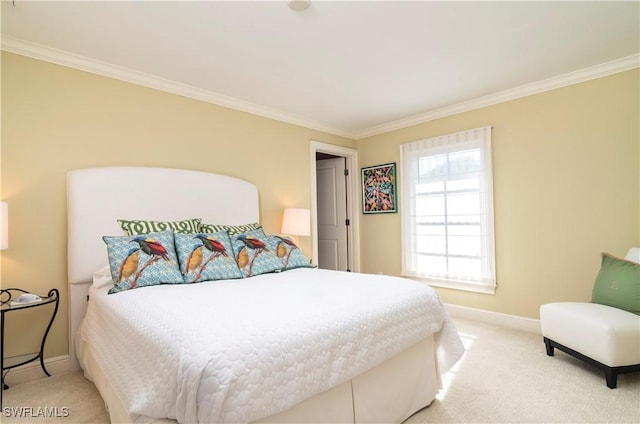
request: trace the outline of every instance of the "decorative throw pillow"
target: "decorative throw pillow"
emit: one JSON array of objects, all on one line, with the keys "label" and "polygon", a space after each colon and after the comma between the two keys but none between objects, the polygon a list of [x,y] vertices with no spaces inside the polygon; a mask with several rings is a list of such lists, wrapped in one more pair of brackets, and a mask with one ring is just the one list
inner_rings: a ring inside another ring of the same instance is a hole
[{"label": "decorative throw pillow", "polygon": [[227,225],[205,224],[200,224],[200,232],[205,233],[215,233],[221,231],[227,231],[230,236],[262,229],[262,226],[258,223],[249,223],[249,224],[233,226],[235,225]]},{"label": "decorative throw pillow", "polygon": [[93,281],[92,285],[97,288],[108,286],[112,286],[114,285],[111,273],[110,265],[107,265],[97,271],[93,273]]},{"label": "decorative throw pillow", "polygon": [[109,294],[140,287],[162,284],[179,284],[184,282],[178,267],[178,261],[174,246],[174,234],[170,231],[131,236],[104,236],[103,239],[107,245],[108,256],[111,274],[114,286],[109,290]]},{"label": "decorative throw pillow", "polygon": [[283,270],[294,269],[294,268],[307,267],[313,268],[314,267],[309,260],[291,238],[285,236],[275,235],[270,235],[266,237],[267,245],[283,263]]},{"label": "decorative throw pillow", "polygon": [[283,268],[283,264],[274,251],[267,244],[267,238],[261,229],[245,233],[231,236],[235,258],[239,268],[244,276],[248,277],[281,270]]},{"label": "decorative throw pillow", "polygon": [[194,234],[175,234],[175,243],[181,272],[186,282],[195,282],[213,280],[244,278],[235,260],[230,238],[226,230],[214,233],[206,234],[202,233]]},{"label": "decorative throw pillow", "polygon": [[607,253],[602,253],[602,259],[601,268],[596,278],[592,293],[592,302],[606,305],[618,308],[640,315],[640,264],[617,258]]},{"label": "decorative throw pillow", "polygon": [[123,230],[129,235],[148,234],[163,231],[172,230],[176,233],[195,233],[199,232],[199,227],[201,222],[200,218],[183,220],[170,222],[168,221],[131,220],[117,220]]}]

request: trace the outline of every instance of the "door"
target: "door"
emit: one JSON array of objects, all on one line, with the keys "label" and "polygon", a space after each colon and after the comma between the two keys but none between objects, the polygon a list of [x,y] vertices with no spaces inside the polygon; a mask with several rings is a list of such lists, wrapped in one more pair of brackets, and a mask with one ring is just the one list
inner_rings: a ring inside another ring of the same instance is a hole
[{"label": "door", "polygon": [[346,159],[342,157],[335,157],[316,161],[317,201],[318,249],[318,267],[324,269],[350,271],[348,257],[347,204],[346,181],[345,171],[346,167]]}]

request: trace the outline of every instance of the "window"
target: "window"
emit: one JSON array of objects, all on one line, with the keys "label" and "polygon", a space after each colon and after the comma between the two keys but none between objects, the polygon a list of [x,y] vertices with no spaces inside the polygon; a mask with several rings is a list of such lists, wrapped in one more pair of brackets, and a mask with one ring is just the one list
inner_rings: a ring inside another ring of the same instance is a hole
[{"label": "window", "polygon": [[491,149],[491,127],[485,127],[401,145],[400,184],[402,205],[402,274],[409,277],[426,278],[431,285],[488,293],[495,293],[495,275]]}]

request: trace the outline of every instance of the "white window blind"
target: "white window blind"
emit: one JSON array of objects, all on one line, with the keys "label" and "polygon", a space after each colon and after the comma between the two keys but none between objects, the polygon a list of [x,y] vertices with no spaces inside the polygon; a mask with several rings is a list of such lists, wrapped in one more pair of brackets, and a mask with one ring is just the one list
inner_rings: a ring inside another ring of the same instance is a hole
[{"label": "white window blind", "polygon": [[402,208],[402,274],[409,277],[425,278],[432,285],[494,294],[496,285],[495,268],[491,143],[491,127],[484,127],[401,145],[400,177]]}]

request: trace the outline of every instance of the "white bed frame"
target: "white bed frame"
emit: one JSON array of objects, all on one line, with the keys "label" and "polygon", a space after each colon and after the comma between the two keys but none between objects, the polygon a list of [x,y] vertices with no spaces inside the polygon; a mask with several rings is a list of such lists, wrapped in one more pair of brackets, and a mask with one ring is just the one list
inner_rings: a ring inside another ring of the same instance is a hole
[{"label": "white bed frame", "polygon": [[[69,350],[73,371],[81,368],[76,353],[76,334],[86,311],[89,290],[94,272],[107,265],[106,247],[102,240],[103,235],[123,235],[116,219],[137,219],[171,221],[202,217],[204,223],[238,225],[259,221],[259,200],[257,188],[249,182],[227,176],[198,171],[160,168],[128,167],[107,167],[70,171],[67,178],[68,252],[68,274],[70,299]],[[399,422],[432,401],[440,388],[440,377],[436,363],[432,336],[422,342],[371,370],[338,387],[307,400],[287,411],[268,418],[262,422]],[[127,421],[127,414],[96,364],[85,358],[87,349],[82,350],[85,374],[96,384],[110,411],[112,422]]]},{"label": "white bed frame", "polygon": [[202,217],[203,223],[237,225],[259,221],[259,202],[257,188],[251,183],[227,176],[198,171],[162,168],[127,167],[106,167],[70,171],[67,176],[67,223],[68,273],[70,300],[69,350],[72,370],[79,370],[79,365],[75,353],[75,335],[85,313],[87,296],[93,273],[108,264],[105,245],[102,239],[103,235],[124,235],[116,219],[142,219],[162,221],[171,221]]}]

